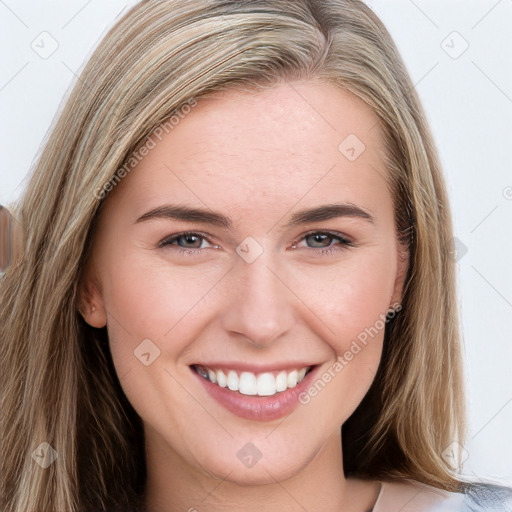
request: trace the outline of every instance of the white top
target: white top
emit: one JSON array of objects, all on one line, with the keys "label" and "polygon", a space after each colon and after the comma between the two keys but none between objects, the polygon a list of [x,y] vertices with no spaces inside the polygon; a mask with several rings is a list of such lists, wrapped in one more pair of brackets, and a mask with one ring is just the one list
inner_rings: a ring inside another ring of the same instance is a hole
[{"label": "white top", "polygon": [[381,482],[381,488],[372,512],[450,512],[463,510],[463,505],[465,498],[464,494],[446,491],[434,488],[427,485],[412,481],[403,481],[401,482]]},{"label": "white top", "polygon": [[507,485],[497,483],[471,482],[462,493],[441,490],[412,480],[403,480],[395,482],[381,482],[381,487],[374,508],[369,512],[500,512],[512,512],[512,488]]}]

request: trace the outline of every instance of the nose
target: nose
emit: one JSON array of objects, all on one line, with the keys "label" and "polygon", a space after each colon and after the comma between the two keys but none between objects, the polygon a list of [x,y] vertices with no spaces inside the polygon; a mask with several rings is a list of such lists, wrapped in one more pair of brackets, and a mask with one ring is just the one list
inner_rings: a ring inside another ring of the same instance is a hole
[{"label": "nose", "polygon": [[283,336],[294,325],[293,304],[294,295],[287,286],[285,277],[282,271],[274,270],[275,265],[268,253],[264,253],[251,263],[238,259],[227,283],[229,298],[221,315],[222,324],[226,331],[243,335],[248,342],[257,347],[263,348]]}]

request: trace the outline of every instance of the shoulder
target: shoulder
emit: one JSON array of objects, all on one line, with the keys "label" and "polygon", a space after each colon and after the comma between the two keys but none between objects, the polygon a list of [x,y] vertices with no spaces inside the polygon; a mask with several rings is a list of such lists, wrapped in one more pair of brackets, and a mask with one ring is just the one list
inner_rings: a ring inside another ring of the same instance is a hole
[{"label": "shoulder", "polygon": [[503,485],[491,483],[469,483],[465,485],[464,493],[466,498],[465,504],[467,512],[493,511],[500,512],[508,512],[512,511],[512,487],[508,487]]},{"label": "shoulder", "polygon": [[411,480],[383,482],[380,493],[374,507],[373,512],[394,512],[398,510],[405,512],[510,512],[512,508],[512,489],[501,485],[485,483],[465,483],[461,492],[449,492]]}]

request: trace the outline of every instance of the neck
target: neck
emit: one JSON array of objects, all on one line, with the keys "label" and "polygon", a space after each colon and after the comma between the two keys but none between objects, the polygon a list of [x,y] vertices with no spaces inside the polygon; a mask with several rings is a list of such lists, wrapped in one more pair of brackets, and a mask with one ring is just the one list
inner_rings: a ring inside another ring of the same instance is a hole
[{"label": "neck", "polygon": [[235,469],[228,470],[223,478],[214,476],[184,460],[176,452],[157,446],[146,445],[147,459],[146,512],[222,512],[242,509],[246,512],[260,512],[272,504],[272,509],[293,512],[308,510],[318,510],[352,512],[365,512],[370,509],[375,500],[377,489],[374,481],[371,490],[366,483],[345,478],[342,463],[341,434],[335,433],[328,439],[317,453],[302,469],[292,476],[284,479],[272,474],[272,468],[266,468],[271,482],[260,485],[242,485],[230,479]]}]

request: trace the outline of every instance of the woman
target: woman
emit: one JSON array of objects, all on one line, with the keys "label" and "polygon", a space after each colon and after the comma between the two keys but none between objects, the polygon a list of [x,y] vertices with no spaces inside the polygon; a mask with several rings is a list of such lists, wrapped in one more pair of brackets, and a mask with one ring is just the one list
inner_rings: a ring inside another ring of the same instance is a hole
[{"label": "woman", "polygon": [[361,1],[149,1],[140,2],[117,23],[93,54],[67,102],[15,216],[23,226],[22,254],[2,280],[3,472],[2,509],[8,512],[46,511],[343,510],[358,512],[396,510],[507,510],[506,488],[471,485],[457,474],[464,437],[464,405],[448,200],[436,154],[417,96],[390,37],[376,16]]}]

